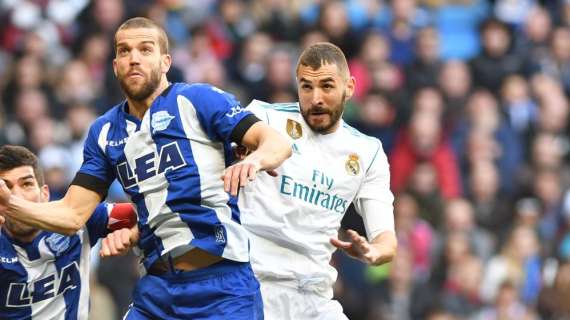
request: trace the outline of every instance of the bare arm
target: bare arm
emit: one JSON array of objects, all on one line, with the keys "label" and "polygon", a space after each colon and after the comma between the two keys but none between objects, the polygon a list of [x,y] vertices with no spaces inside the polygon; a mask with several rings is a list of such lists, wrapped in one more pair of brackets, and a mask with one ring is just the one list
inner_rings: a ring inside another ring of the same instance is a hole
[{"label": "bare arm", "polygon": [[13,196],[3,180],[0,180],[0,214],[15,220],[31,225],[40,229],[58,233],[70,235],[75,233],[84,225],[98,204],[101,200],[101,196],[95,192],[79,186],[73,185],[69,188],[65,196],[61,200],[48,202],[31,202],[15,196]]},{"label": "bare arm", "polygon": [[346,241],[342,241],[334,238],[330,240],[331,244],[338,248],[343,250],[350,256],[371,265],[380,265],[391,261],[395,257],[397,246],[397,240],[394,231],[384,231],[379,234],[370,242],[367,241],[365,237],[361,236],[353,230],[346,230]]},{"label": "bare arm", "polygon": [[259,170],[271,172],[292,155],[291,145],[288,140],[279,133],[261,121],[258,121],[249,128],[243,137],[241,143],[249,149],[254,151],[251,153],[240,162],[227,168],[223,177],[225,190],[233,195],[237,195],[238,189],[246,185],[250,181],[255,179],[255,175]]}]

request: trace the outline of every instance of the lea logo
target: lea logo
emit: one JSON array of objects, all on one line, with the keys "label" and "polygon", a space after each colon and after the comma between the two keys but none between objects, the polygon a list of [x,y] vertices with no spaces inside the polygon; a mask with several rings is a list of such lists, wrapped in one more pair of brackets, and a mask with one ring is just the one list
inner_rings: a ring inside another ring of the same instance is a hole
[{"label": "lea logo", "polygon": [[157,153],[151,152],[134,159],[135,167],[131,168],[128,162],[123,162],[117,165],[118,176],[124,188],[127,189],[134,186],[138,183],[165,172],[169,170],[175,170],[186,165],[186,163],[179,146],[175,141],[161,147],[157,158]]},{"label": "lea logo", "polygon": [[73,262],[62,268],[60,274],[51,274],[43,278],[27,283],[10,283],[9,286],[6,302],[6,307],[26,307],[31,305],[60,295],[64,293],[68,290],[74,290],[80,283],[80,277],[79,268],[77,262]]}]

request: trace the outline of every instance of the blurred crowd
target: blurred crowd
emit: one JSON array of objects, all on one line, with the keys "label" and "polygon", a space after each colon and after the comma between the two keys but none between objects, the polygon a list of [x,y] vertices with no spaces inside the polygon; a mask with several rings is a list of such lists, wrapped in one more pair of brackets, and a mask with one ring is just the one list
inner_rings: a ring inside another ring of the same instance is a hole
[{"label": "blurred crowd", "polygon": [[[0,0],[0,143],[24,145],[38,153],[54,200],[61,197],[81,163],[85,131],[96,117],[123,98],[112,71],[113,33],[124,19],[142,14],[162,24],[170,36],[174,68],[168,73],[169,81],[208,82],[234,94],[245,106],[254,98],[271,102],[297,101],[294,69],[299,51],[315,41],[332,41],[344,51],[357,82],[357,92],[347,106],[343,119],[360,131],[380,139],[389,158],[399,247],[396,259],[386,266],[369,267],[338,253],[331,262],[340,270],[335,292],[350,319],[570,319],[570,127],[569,122],[570,66],[570,0],[561,0],[189,0]],[[98,310],[92,319],[119,319],[129,302],[132,287],[139,275],[133,255],[101,261],[93,271],[92,309]],[[343,227],[360,229],[361,224],[356,213],[348,212]],[[116,185],[109,193],[110,201],[127,201]]]}]

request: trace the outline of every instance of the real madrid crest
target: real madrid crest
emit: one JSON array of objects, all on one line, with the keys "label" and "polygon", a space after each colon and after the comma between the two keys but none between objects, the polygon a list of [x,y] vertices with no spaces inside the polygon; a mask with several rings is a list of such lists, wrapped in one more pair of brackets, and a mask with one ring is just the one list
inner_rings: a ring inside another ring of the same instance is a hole
[{"label": "real madrid crest", "polygon": [[286,130],[289,136],[294,139],[298,139],[302,137],[302,127],[300,123],[291,119],[287,119]]},{"label": "real madrid crest", "polygon": [[349,154],[348,158],[345,164],[345,168],[348,174],[354,176],[358,175],[360,171],[360,168],[359,157],[357,154],[353,153],[354,154]]}]

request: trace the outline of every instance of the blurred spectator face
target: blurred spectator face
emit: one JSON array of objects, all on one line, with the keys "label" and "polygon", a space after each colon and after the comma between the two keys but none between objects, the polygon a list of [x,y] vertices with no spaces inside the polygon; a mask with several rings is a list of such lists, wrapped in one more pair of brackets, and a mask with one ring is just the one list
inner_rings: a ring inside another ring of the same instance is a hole
[{"label": "blurred spectator face", "polygon": [[293,58],[288,50],[284,48],[278,49],[272,52],[269,57],[267,67],[267,80],[271,87],[277,89],[285,89],[291,87],[294,83],[294,76]]},{"label": "blurred spectator face", "polygon": [[501,156],[502,151],[498,142],[494,138],[491,132],[478,128],[473,128],[468,134],[466,150],[467,149],[466,155],[468,160],[471,164],[482,162],[493,162]]},{"label": "blurred spectator face", "polygon": [[441,126],[439,122],[438,117],[427,113],[414,113],[410,122],[410,135],[414,150],[420,155],[429,157],[438,145],[440,140]]},{"label": "blurred spectator face", "polygon": [[81,53],[81,57],[84,62],[89,65],[105,65],[110,54],[111,48],[109,42],[105,36],[101,34],[94,34],[89,37],[86,41],[82,49]]},{"label": "blurred spectator face", "polygon": [[476,200],[483,201],[494,199],[499,186],[499,179],[497,170],[494,164],[490,162],[479,162],[472,164],[469,184],[471,192]]},{"label": "blurred spectator face", "polygon": [[440,92],[434,88],[422,88],[416,92],[414,99],[414,112],[419,113],[425,113],[436,117],[440,117],[443,113],[444,105],[443,99]]},{"label": "blurred spectator face", "polygon": [[214,59],[210,59],[205,62],[205,66],[202,73],[202,78],[199,82],[209,83],[219,88],[224,88],[226,83],[226,78],[225,69],[220,61]]},{"label": "blurred spectator face", "polygon": [[52,119],[45,117],[41,117],[43,118],[38,119],[31,125],[30,132],[29,140],[31,145],[34,150],[40,150],[54,143],[54,123]]},{"label": "blurred spectator face", "polygon": [[83,137],[87,131],[91,124],[96,118],[96,114],[90,106],[78,104],[71,107],[66,114],[67,120],[67,124],[71,131],[71,134],[74,139],[79,139]]},{"label": "blurred spectator face", "polygon": [[29,127],[37,121],[42,118],[46,116],[48,112],[47,100],[45,96],[41,91],[37,90],[29,89],[31,90],[25,90],[19,93],[16,99],[16,116],[19,122],[25,127]]},{"label": "blurred spectator face", "polygon": [[544,43],[547,39],[551,29],[552,24],[551,20],[550,15],[545,9],[539,6],[535,6],[535,7],[529,14],[526,21],[525,26],[526,35],[532,42],[537,43]]},{"label": "blurred spectator face", "polygon": [[552,95],[563,95],[563,91],[562,86],[559,80],[549,75],[542,73],[538,73],[533,75],[530,81],[531,83],[532,90],[534,94],[537,98],[542,99],[546,98]]},{"label": "blurred spectator face", "polygon": [[557,205],[560,200],[562,196],[561,182],[557,172],[557,170],[539,170],[534,181],[534,191],[537,197],[543,202],[546,207],[552,207]]},{"label": "blurred spectator face", "polygon": [[510,43],[510,36],[505,26],[498,22],[491,22],[483,29],[482,34],[482,44],[485,50],[490,56],[495,57],[499,57],[504,55],[507,51],[509,47]]},{"label": "blurred spectator face", "polygon": [[25,38],[24,43],[24,53],[38,59],[42,59],[46,53],[46,45],[45,41],[38,33],[32,32],[28,32]]},{"label": "blurred spectator face", "polygon": [[324,134],[332,132],[336,129],[343,112],[346,100],[350,98],[354,92],[355,84],[354,78],[349,75],[343,76],[336,64],[321,64],[321,67],[316,70],[309,66],[299,65],[297,71],[297,81],[299,101],[302,115],[306,122],[313,131]]},{"label": "blurred spectator face", "polygon": [[499,289],[496,299],[496,308],[497,306],[499,316],[505,317],[506,316],[510,318],[509,315],[513,312],[510,312],[511,307],[519,301],[519,297],[518,294],[517,289],[513,284],[509,283],[503,283]]},{"label": "blurred spectator face", "polygon": [[220,15],[225,22],[230,25],[238,23],[242,16],[245,10],[242,0],[222,0],[220,4]]},{"label": "blurred spectator face", "polygon": [[114,31],[119,25],[123,21],[124,11],[123,4],[121,0],[94,0],[94,16],[99,25],[105,32],[110,33]]},{"label": "blurred spectator face", "polygon": [[537,236],[535,231],[531,228],[524,226],[517,226],[512,232],[506,245],[507,254],[521,262],[530,257],[538,253],[539,248],[539,244]]},{"label": "blurred spectator face", "polygon": [[566,129],[568,120],[569,108],[565,95],[551,94],[551,95],[543,97],[540,104],[539,115],[539,121],[538,121],[540,129],[552,133],[561,133]]},{"label": "blurred spectator face", "polygon": [[418,205],[415,199],[410,195],[405,193],[397,196],[394,205],[394,209],[396,229],[399,232],[406,232],[411,230],[415,224],[418,214]]},{"label": "blurred spectator face", "polygon": [[566,27],[559,27],[554,30],[552,36],[551,45],[551,49],[553,56],[557,61],[562,62],[567,62],[570,58],[570,30]]},{"label": "blurred spectator face", "polygon": [[491,93],[487,91],[476,91],[469,99],[467,107],[468,115],[472,125],[475,127],[492,132],[499,126],[500,118],[497,101]]},{"label": "blurred spectator face", "polygon": [[524,198],[517,201],[515,208],[515,213],[517,220],[517,224],[523,225],[531,228],[535,227],[541,215],[541,209],[538,200],[534,198]]},{"label": "blurred spectator face", "polygon": [[425,62],[432,62],[438,60],[439,56],[439,36],[437,32],[434,28],[424,28],[418,32],[417,36],[416,49],[419,59]]},{"label": "blurred spectator face", "polygon": [[318,42],[324,42],[329,41],[328,38],[322,31],[318,30],[312,30],[308,32],[307,32],[302,35],[302,37],[300,45],[300,49],[303,50],[312,45]]},{"label": "blurred spectator face", "polygon": [[457,265],[463,261],[467,258],[471,256],[471,251],[469,242],[466,236],[463,232],[452,232],[446,240],[445,249],[445,257],[448,265]]},{"label": "blurred spectator face", "polygon": [[562,165],[563,158],[563,154],[562,152],[563,148],[562,143],[559,138],[552,134],[546,133],[539,133],[534,139],[532,145],[532,159],[533,165],[537,168],[549,168],[553,169],[558,168]]},{"label": "blurred spectator face", "polygon": [[411,176],[409,185],[411,189],[421,195],[430,196],[437,191],[439,187],[437,173],[433,165],[428,162],[417,164]]},{"label": "blurred spectator face", "polygon": [[473,226],[473,209],[470,203],[464,199],[454,199],[449,201],[445,207],[444,216],[445,214],[445,225],[448,231],[460,231],[464,232],[470,230]]},{"label": "blurred spectator face", "polygon": [[395,91],[401,87],[403,82],[402,76],[396,66],[392,64],[388,63],[384,63],[380,65],[373,67],[372,73],[373,87],[377,89],[383,90],[387,92],[391,92]]},{"label": "blurred spectator face", "polygon": [[413,16],[415,12],[416,6],[416,0],[391,0],[392,12],[395,20],[404,21],[410,21]]},{"label": "blurred spectator face", "polygon": [[349,29],[349,23],[345,5],[342,1],[333,0],[323,3],[321,9],[321,15],[319,21],[319,26],[323,29],[324,33],[334,38],[339,38],[343,36]]},{"label": "blurred spectator face", "polygon": [[370,32],[365,38],[362,45],[360,53],[361,58],[366,64],[370,66],[374,66],[385,62],[388,60],[390,53],[390,46],[387,40],[381,33],[377,32]]},{"label": "blurred spectator face", "polygon": [[382,94],[369,94],[365,97],[360,109],[360,117],[365,123],[379,127],[383,127],[388,126],[392,124],[395,118],[395,111],[391,104],[387,100]]},{"label": "blurred spectator face", "polygon": [[39,88],[41,85],[43,80],[42,75],[42,67],[40,61],[36,58],[32,56],[25,56],[19,60],[16,66],[16,71],[15,78],[20,89],[33,88]]},{"label": "blurred spectator face", "polygon": [[457,60],[450,60],[444,64],[441,72],[439,82],[441,90],[449,97],[462,97],[467,95],[471,86],[471,77],[467,66],[464,62]]},{"label": "blurred spectator face", "polygon": [[268,55],[273,44],[271,38],[265,33],[255,33],[246,39],[245,43],[242,49],[240,63],[242,72],[242,76],[251,81],[259,81],[265,76],[265,60]]},{"label": "blurred spectator face", "polygon": [[528,87],[526,81],[523,77],[517,75],[513,75],[506,78],[501,91],[503,100],[509,104],[513,104],[518,102],[525,101],[529,98]]},{"label": "blurred spectator face", "polygon": [[93,86],[94,81],[89,73],[88,67],[80,60],[72,60],[65,65],[62,69],[61,81],[57,89],[58,98],[64,103],[77,102],[89,102],[94,99],[98,92]]},{"label": "blurred spectator face", "polygon": [[474,256],[470,256],[460,262],[457,266],[456,275],[456,279],[461,291],[466,295],[474,298],[478,297],[482,280],[483,269],[483,265],[480,259],[479,259]]}]

